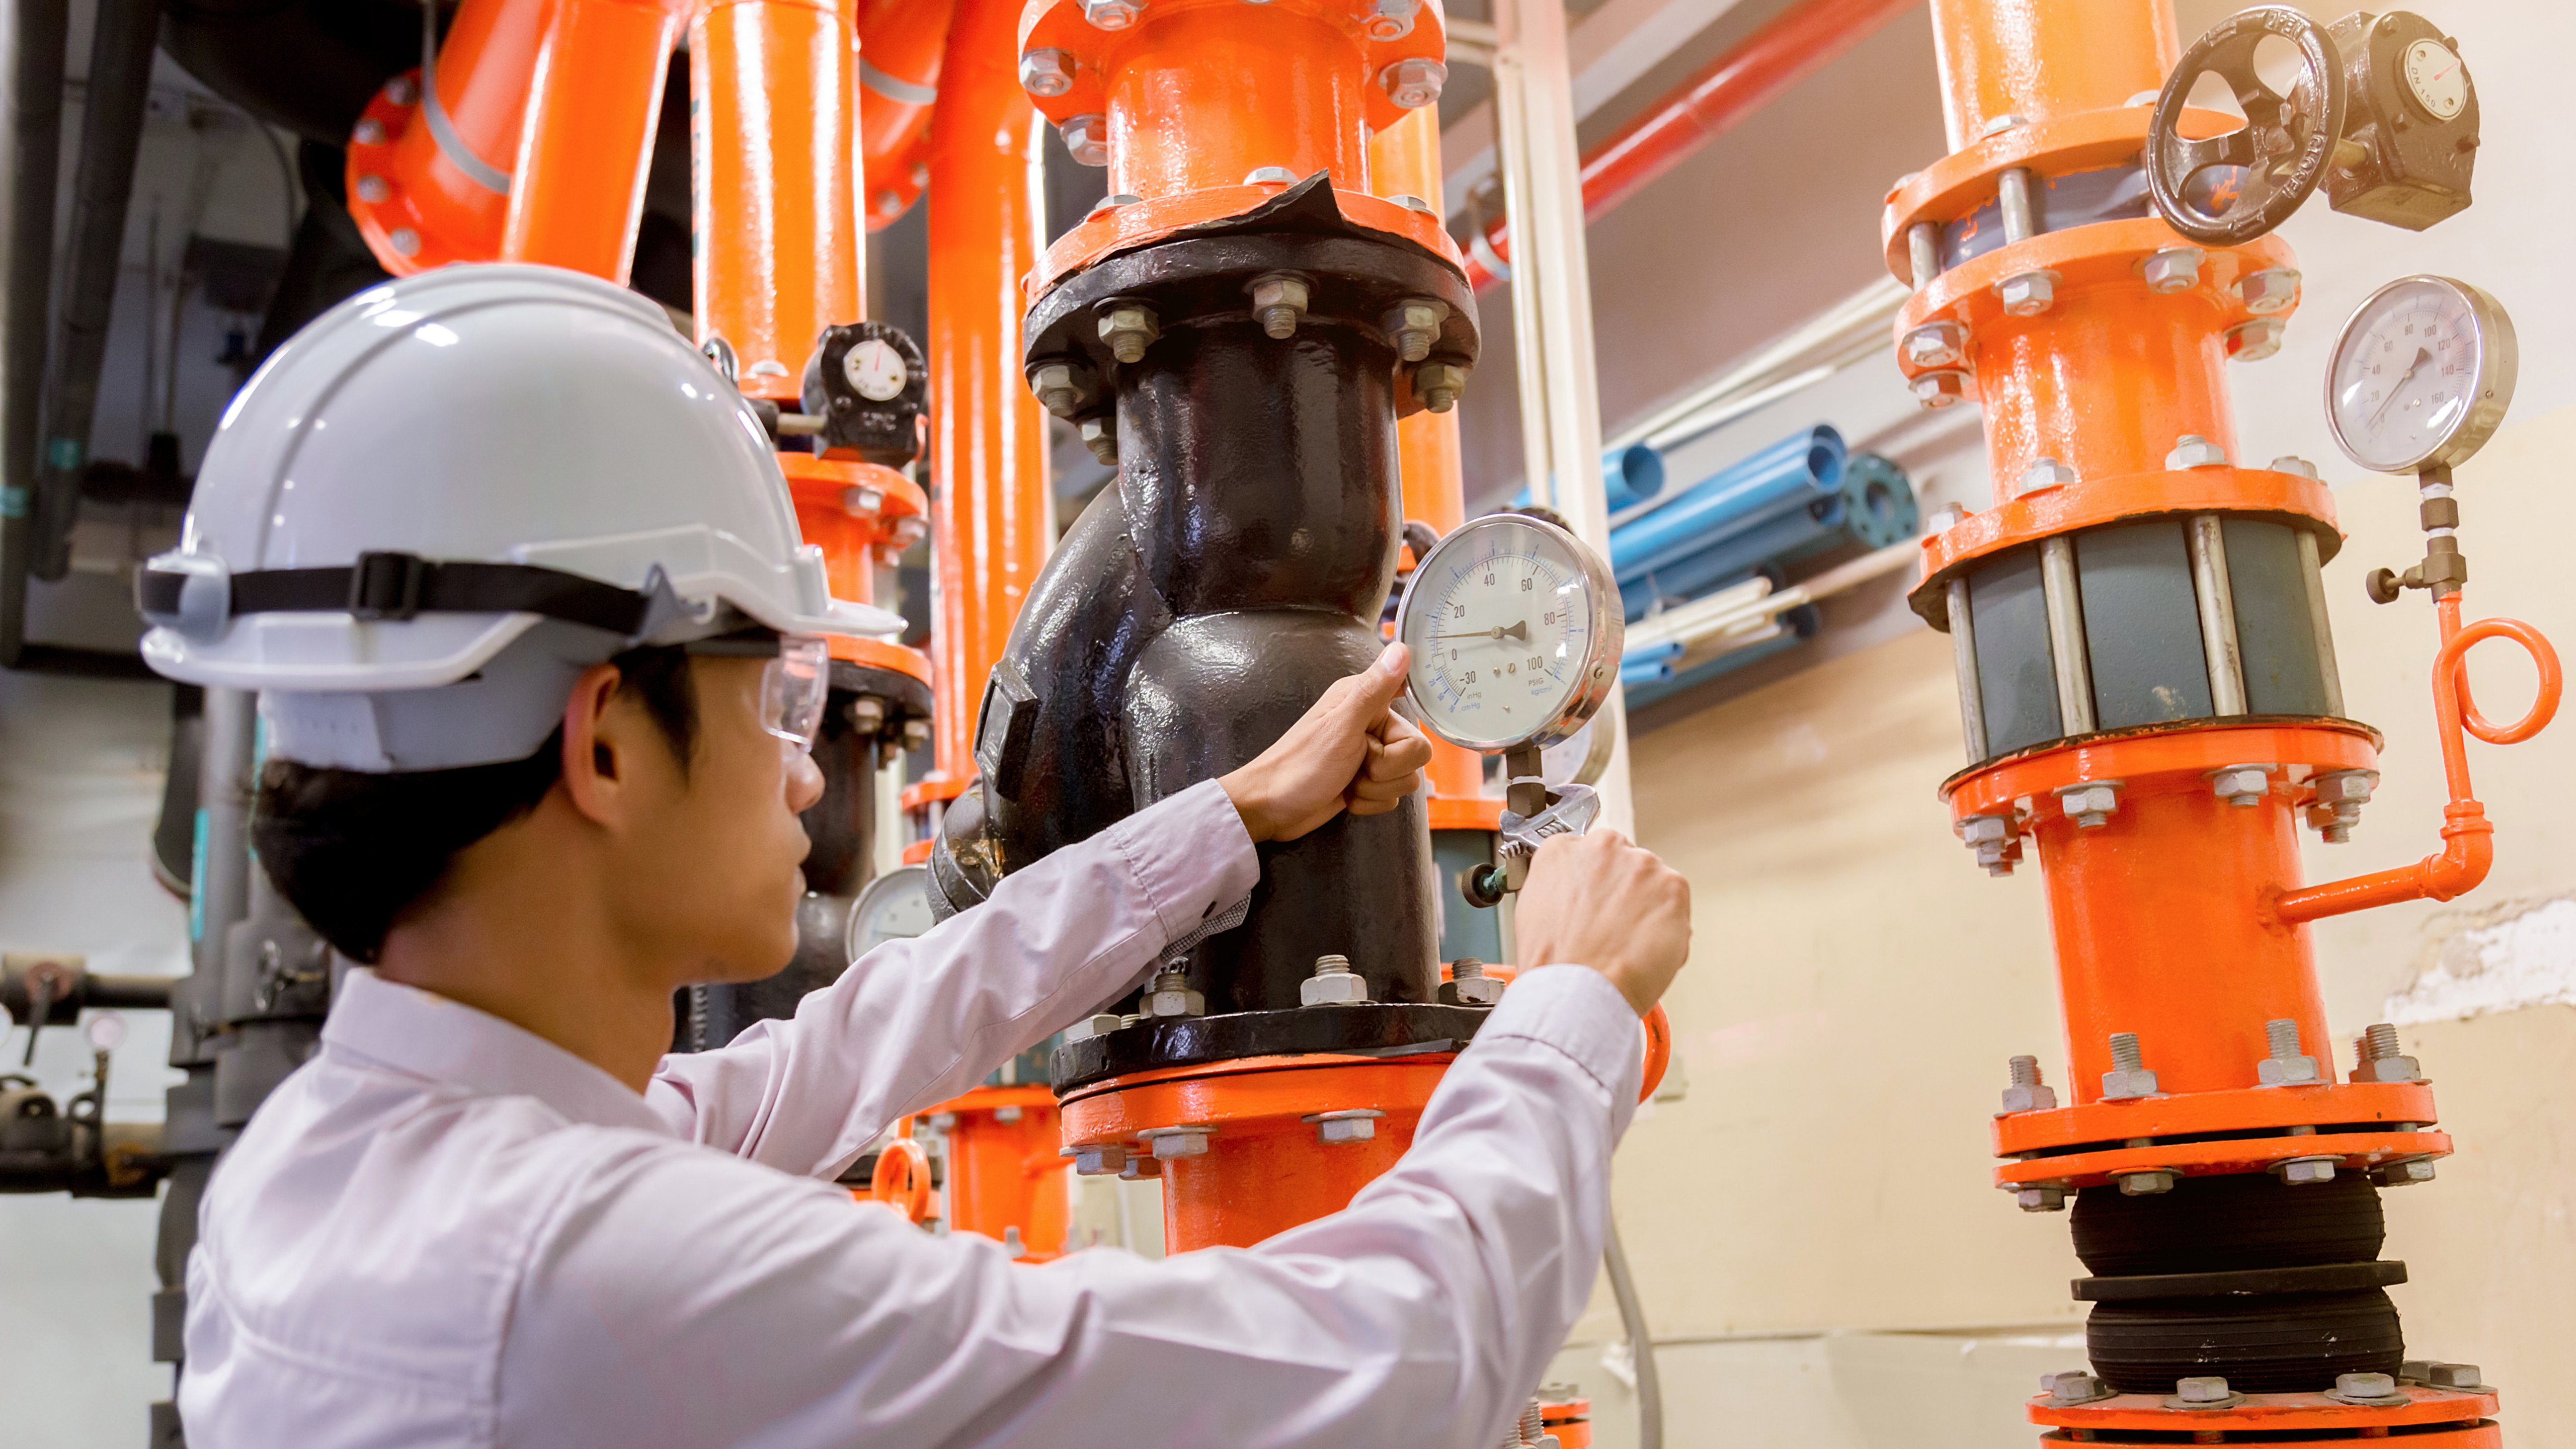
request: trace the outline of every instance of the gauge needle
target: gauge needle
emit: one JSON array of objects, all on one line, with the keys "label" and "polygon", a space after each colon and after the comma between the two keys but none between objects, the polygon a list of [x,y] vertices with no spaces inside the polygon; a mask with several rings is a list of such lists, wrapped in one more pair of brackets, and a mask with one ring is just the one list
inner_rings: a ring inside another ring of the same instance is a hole
[{"label": "gauge needle", "polygon": [[2429,357],[2429,350],[2419,346],[2417,353],[2397,379],[2390,384],[2388,393],[2364,426],[2375,427],[2398,395],[2398,389],[2403,386]]},{"label": "gauge needle", "polygon": [[1430,637],[1436,639],[1484,638],[1493,639],[1511,638],[1527,643],[1527,625],[1525,620],[1508,626],[1498,626],[1489,630],[1467,631],[1452,633],[1436,633]]}]

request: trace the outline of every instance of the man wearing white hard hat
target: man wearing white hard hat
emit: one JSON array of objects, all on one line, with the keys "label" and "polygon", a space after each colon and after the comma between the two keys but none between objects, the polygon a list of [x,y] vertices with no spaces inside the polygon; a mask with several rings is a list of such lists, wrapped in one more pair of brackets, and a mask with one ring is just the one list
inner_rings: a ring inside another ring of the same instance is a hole
[{"label": "man wearing white hard hat", "polygon": [[665,1058],[676,986],[770,976],[792,955],[828,635],[891,633],[895,616],[830,598],[759,420],[649,303],[602,281],[537,267],[435,270],[352,298],[282,348],[236,398],[202,467],[183,545],[141,578],[148,661],[173,679],[259,691],[268,744],[252,840],[277,887],[355,966],[339,987],[319,1052],[264,1103],[212,1177],[190,1266],[180,1410],[195,1446],[1212,1445],[1491,1444],[1587,1300],[1603,1229],[1608,1159],[1637,1095],[1640,1015],[1668,985],[1688,946],[1687,887],[1650,856],[1603,832],[1543,848],[1518,907],[1524,971],[1429,1104],[1410,1153],[1344,1211],[1258,1245],[1149,1261],[1102,1249],[1031,1267],[975,1236],[933,1237],[831,1185],[891,1119],[951,1097],[1136,981],[1254,888],[1257,843],[1388,808],[1416,787],[1429,747],[1394,711],[1402,652],[1338,684],[1261,757],[1010,875],[982,907],[861,958],[833,985],[719,1050]]}]

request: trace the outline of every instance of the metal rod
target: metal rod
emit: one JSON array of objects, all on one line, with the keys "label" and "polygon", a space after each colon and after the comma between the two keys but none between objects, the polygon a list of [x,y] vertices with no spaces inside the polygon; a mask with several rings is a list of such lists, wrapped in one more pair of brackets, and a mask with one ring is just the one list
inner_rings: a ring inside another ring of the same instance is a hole
[{"label": "metal rod", "polygon": [[2096,727],[2087,645],[2082,614],[2080,586],[2069,534],[2047,537],[2041,544],[2042,583],[2063,731],[2068,735],[2091,733]]},{"label": "metal rod", "polygon": [[2030,187],[2033,179],[2027,168],[2014,167],[2004,170],[1999,177],[1998,201],[2006,243],[2026,241],[2036,234],[2036,230]]},{"label": "metal rod", "polygon": [[2343,718],[2345,707],[2322,576],[2320,550],[2316,536],[2306,528],[2295,530],[2327,714]]},{"label": "metal rod", "polygon": [[1651,1332],[1618,1232],[1615,1217],[1605,1216],[1604,1264],[1630,1347],[1638,1402],[1638,1442],[1641,1449],[1661,1449],[1663,1441],[1663,1403]]},{"label": "metal rod", "polygon": [[1909,256],[1914,285],[1918,290],[1937,279],[1941,272],[1939,227],[1933,222],[1917,222],[1908,232]]},{"label": "metal rod", "polygon": [[39,412],[46,357],[68,24],[67,0],[18,0],[15,6],[8,108],[11,170],[5,322],[5,362],[0,369],[0,667],[16,667],[24,641],[24,615],[32,539],[31,509],[40,441]]},{"label": "metal rod", "polygon": [[2201,631],[2215,713],[2223,718],[2249,712],[2221,519],[2215,514],[2200,514],[2188,520],[2188,540]]},{"label": "metal rod", "polygon": [[1988,737],[1982,709],[1981,685],[1977,662],[1969,585],[1964,575],[1950,579],[1946,585],[1948,618],[1952,640],[1963,736],[1968,761],[1973,764],[1989,757]]}]

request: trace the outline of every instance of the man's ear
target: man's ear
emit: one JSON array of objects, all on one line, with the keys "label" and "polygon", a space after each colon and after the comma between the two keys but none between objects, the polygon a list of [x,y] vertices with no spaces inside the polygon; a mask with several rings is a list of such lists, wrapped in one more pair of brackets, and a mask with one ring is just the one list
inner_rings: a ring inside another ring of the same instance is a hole
[{"label": "man's ear", "polygon": [[623,676],[613,664],[601,663],[585,670],[574,686],[562,722],[561,784],[575,809],[594,823],[608,824],[622,813],[626,789],[632,782],[632,731],[610,712]]}]

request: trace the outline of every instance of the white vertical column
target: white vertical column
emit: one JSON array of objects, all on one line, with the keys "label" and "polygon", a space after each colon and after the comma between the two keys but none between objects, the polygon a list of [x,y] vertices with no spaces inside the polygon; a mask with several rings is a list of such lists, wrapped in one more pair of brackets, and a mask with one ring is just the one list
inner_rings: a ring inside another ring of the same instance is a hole
[{"label": "white vertical column", "polygon": [[[1578,537],[1606,558],[1610,550],[1581,179],[1565,20],[1561,0],[1500,0],[1495,10],[1500,41],[1494,70],[1499,144],[1503,162],[1513,310],[1529,496],[1565,517]],[[1610,761],[1596,786],[1602,798],[1601,823],[1631,836],[1635,830],[1622,692],[1616,688],[1592,728],[1610,735]]]}]

